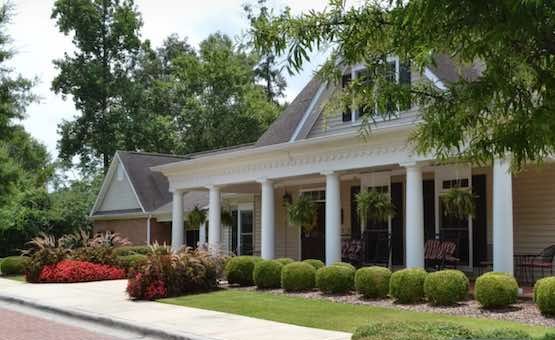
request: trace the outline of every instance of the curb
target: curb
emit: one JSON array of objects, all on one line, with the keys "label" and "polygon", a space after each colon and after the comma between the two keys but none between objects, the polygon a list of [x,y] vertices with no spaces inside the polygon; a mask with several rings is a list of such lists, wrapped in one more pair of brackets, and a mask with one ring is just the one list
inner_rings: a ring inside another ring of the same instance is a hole
[{"label": "curb", "polygon": [[116,320],[109,317],[103,316],[75,310],[71,310],[38,303],[21,298],[0,294],[0,301],[17,304],[47,312],[55,313],[63,316],[75,318],[100,324],[109,327],[115,327],[127,331],[138,333],[145,336],[152,336],[169,340],[217,340],[214,338],[205,337],[181,332],[166,331],[152,327],[145,326],[141,326],[131,322],[120,320]]}]

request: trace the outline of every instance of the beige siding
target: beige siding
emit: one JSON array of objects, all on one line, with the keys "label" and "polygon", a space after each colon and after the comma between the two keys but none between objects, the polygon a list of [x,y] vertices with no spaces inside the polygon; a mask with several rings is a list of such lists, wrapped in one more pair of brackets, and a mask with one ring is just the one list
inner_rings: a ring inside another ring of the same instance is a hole
[{"label": "beige siding", "polygon": [[140,209],[140,206],[133,191],[128,178],[123,170],[121,163],[118,163],[116,170],[113,175],[98,211],[124,210],[129,209]]},{"label": "beige siding", "polygon": [[513,178],[513,186],[514,232],[515,253],[538,253],[544,248],[555,243],[555,165],[544,165],[541,169],[531,168]]}]

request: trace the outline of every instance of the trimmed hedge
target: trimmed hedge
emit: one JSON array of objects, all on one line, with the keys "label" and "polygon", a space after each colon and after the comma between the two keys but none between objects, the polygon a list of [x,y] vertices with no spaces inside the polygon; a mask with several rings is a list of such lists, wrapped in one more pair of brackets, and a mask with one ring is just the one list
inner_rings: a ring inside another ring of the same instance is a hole
[{"label": "trimmed hedge", "polygon": [[250,256],[237,256],[229,259],[225,266],[224,273],[229,284],[238,284],[242,286],[250,286],[254,285],[253,276],[254,269],[256,261],[257,262],[262,260],[258,257]]},{"label": "trimmed hedge", "polygon": [[127,271],[138,268],[143,265],[145,265],[148,261],[148,256],[140,254],[129,254],[131,255],[119,256],[117,258],[119,267],[123,268]]},{"label": "trimmed hedge", "polygon": [[307,260],[302,261],[311,265],[317,270],[323,267],[325,267],[325,265],[321,260],[315,259],[305,259]]},{"label": "trimmed hedge", "polygon": [[352,270],[353,272],[353,274],[356,270],[356,269],[352,264],[344,262],[336,262],[331,265],[333,266],[340,266],[348,268]]},{"label": "trimmed hedge", "polygon": [[295,260],[291,258],[283,257],[285,258],[279,258],[274,260],[280,263],[284,266],[291,263],[295,262]]},{"label": "trimmed hedge", "polygon": [[505,273],[492,272],[481,275],[476,281],[475,290],[476,299],[484,308],[496,308],[509,306],[517,301],[518,293],[518,284],[514,277]]},{"label": "trimmed hedge", "polygon": [[400,303],[414,303],[424,298],[424,282],[427,276],[427,272],[420,268],[410,268],[397,271],[392,274],[390,280],[390,295],[396,299]]},{"label": "trimmed hedge", "polygon": [[289,291],[304,291],[313,289],[315,286],[315,277],[316,271],[313,266],[307,263],[301,262],[294,262],[283,266],[281,274],[281,286],[284,290]]},{"label": "trimmed hedge", "polygon": [[464,300],[467,296],[469,284],[469,280],[463,272],[456,270],[443,270],[428,274],[424,283],[424,291],[427,298],[432,304],[439,305],[453,305],[459,301]]},{"label": "trimmed hedge", "polygon": [[22,256],[11,256],[3,259],[0,265],[0,272],[4,275],[20,275],[24,274],[26,265],[29,263],[29,258]]},{"label": "trimmed hedge", "polygon": [[541,279],[537,281],[534,287],[534,301],[537,305],[541,313],[548,316],[552,316],[555,315],[555,276],[554,276]]},{"label": "trimmed hedge", "polygon": [[390,280],[392,273],[388,268],[376,266],[364,267],[356,270],[354,282],[356,291],[361,294],[366,298],[386,298],[389,291]]},{"label": "trimmed hedge", "polygon": [[113,254],[116,256],[126,256],[133,255],[137,254],[146,255],[150,254],[151,250],[150,246],[144,245],[138,245],[134,246],[123,246],[117,247],[113,249]]},{"label": "trimmed hedge", "polygon": [[258,289],[276,288],[280,288],[281,284],[281,273],[283,265],[276,260],[264,260],[260,261],[256,261],[253,274],[253,280]]},{"label": "trimmed hedge", "polygon": [[339,293],[346,293],[350,291],[353,287],[353,274],[351,269],[344,266],[335,265],[335,266],[324,267],[317,270],[316,273],[316,279],[315,283],[317,288],[324,293],[332,294]]}]

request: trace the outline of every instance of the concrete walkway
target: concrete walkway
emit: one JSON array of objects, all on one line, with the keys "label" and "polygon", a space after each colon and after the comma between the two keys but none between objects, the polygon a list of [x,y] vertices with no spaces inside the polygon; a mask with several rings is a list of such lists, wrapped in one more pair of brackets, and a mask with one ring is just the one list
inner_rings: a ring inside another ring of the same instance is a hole
[{"label": "concrete walkway", "polygon": [[15,302],[54,312],[135,331],[148,335],[153,335],[170,339],[189,339],[193,340],[210,339],[242,340],[247,339],[263,340],[267,339],[278,340],[282,339],[311,340],[348,340],[352,334],[304,327],[207,310],[163,304],[154,302],[135,302],[128,300],[125,290],[126,280],[70,284],[24,284],[0,278],[0,301]]}]

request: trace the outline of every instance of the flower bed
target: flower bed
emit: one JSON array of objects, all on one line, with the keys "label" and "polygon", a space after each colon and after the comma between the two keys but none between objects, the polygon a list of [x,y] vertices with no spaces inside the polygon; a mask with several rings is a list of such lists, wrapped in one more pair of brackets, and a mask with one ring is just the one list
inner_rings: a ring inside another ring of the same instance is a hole
[{"label": "flower bed", "polygon": [[113,266],[73,260],[64,260],[55,264],[44,266],[41,271],[39,277],[39,282],[46,283],[70,283],[96,281],[105,280],[124,279],[126,275],[124,270]]}]

